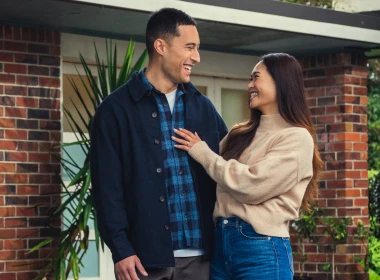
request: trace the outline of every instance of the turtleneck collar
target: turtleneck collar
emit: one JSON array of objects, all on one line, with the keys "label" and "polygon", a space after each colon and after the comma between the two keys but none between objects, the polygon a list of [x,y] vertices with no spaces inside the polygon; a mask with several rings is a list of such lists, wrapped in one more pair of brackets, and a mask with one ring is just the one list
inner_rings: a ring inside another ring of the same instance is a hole
[{"label": "turtleneck collar", "polygon": [[280,114],[275,114],[271,115],[262,115],[261,118],[259,126],[257,130],[257,132],[268,132],[280,130],[286,128],[292,127],[294,126],[290,124],[284,120]]}]

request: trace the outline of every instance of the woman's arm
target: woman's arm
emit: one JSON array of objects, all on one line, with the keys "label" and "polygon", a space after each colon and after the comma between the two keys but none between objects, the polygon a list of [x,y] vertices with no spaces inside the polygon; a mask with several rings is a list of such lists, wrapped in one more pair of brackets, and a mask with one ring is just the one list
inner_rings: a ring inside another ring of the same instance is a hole
[{"label": "woman's arm", "polygon": [[[188,150],[190,155],[204,167],[207,172],[218,184],[223,189],[230,194],[236,199],[247,204],[259,204],[271,198],[287,192],[292,188],[301,180],[306,178],[310,179],[312,175],[312,162],[314,143],[312,138],[306,129],[298,129],[291,133],[281,136],[273,145],[264,157],[252,165],[243,164],[235,160],[225,160],[210,150],[205,142],[189,136],[187,139],[185,134],[180,135],[189,143],[184,150]],[[185,145],[180,145],[176,147],[182,147]]]}]

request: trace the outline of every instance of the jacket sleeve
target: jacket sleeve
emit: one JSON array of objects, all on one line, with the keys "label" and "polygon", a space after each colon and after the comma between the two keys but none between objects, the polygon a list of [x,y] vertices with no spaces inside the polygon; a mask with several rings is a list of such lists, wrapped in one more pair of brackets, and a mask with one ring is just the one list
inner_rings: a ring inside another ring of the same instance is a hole
[{"label": "jacket sleeve", "polygon": [[225,123],[222,118],[216,110],[215,108],[215,112],[217,116],[217,120],[219,135],[219,141],[221,141],[227,134],[228,133],[228,129]]},{"label": "jacket sleeve", "polygon": [[124,190],[122,183],[122,167],[120,159],[120,142],[118,128],[116,120],[102,111],[103,108],[98,108],[93,121],[90,138],[91,140],[91,146],[90,162],[92,190],[94,199],[99,232],[104,241],[111,251],[114,263],[136,254],[127,237],[128,225]]},{"label": "jacket sleeve", "polygon": [[226,160],[211,151],[205,142],[199,142],[193,146],[189,152],[191,156],[203,166],[207,172],[218,184],[218,186],[227,192],[237,200],[246,204],[259,204],[269,199],[285,193],[295,186],[298,182],[304,179],[310,179],[312,175],[312,162],[314,143],[309,133],[305,130],[301,130],[301,133],[294,133],[281,138],[271,147],[265,156],[252,165],[243,164],[235,160]]}]

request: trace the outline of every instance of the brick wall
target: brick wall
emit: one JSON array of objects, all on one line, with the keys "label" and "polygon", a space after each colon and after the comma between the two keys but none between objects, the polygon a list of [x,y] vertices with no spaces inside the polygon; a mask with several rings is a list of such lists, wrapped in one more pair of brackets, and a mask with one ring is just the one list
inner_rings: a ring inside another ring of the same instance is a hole
[{"label": "brick wall", "polygon": [[[319,148],[326,167],[320,184],[320,194],[318,199],[319,205],[325,209],[324,214],[329,216],[340,217],[353,217],[353,225],[349,225],[349,232],[352,233],[359,219],[368,225],[368,191],[367,166],[367,70],[365,57],[360,54],[341,53],[335,54],[303,58],[301,62],[304,69],[305,84],[308,102],[312,112],[318,135]],[[353,236],[349,236],[348,245],[339,245],[335,259],[337,270],[336,279],[366,279],[367,275],[363,273],[360,265],[355,261],[354,256],[363,256],[365,252],[361,245],[353,243]],[[320,238],[320,245],[307,244],[306,249],[308,256],[308,260],[305,266],[305,271],[316,279],[330,279],[331,276],[322,270],[323,264],[331,261],[330,246],[331,240],[323,236],[322,228],[319,228]],[[299,264],[295,262],[295,269],[299,272]]]},{"label": "brick wall", "polygon": [[[60,53],[60,34],[55,32],[36,29],[5,26],[0,26],[0,280],[23,280],[32,279],[43,265],[44,260],[53,249],[48,247],[38,252],[28,255],[24,253],[42,239],[59,233],[59,228],[47,228],[48,222],[47,217],[60,201],[59,196],[52,194],[60,191],[60,183],[59,178],[60,166],[52,151],[57,154],[60,150],[56,148],[60,143],[61,135],[60,86],[61,82],[60,75],[61,70]],[[59,226],[59,222],[54,225]]]}]

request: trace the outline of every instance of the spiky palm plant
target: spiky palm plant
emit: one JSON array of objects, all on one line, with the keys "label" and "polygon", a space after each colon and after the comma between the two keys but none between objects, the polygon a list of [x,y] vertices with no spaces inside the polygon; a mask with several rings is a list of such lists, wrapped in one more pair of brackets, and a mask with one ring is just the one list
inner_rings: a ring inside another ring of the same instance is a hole
[{"label": "spiky palm plant", "polygon": [[[85,73],[85,79],[77,72],[85,91],[80,91],[72,78],[69,81],[74,91],[84,109],[84,113],[78,108],[78,104],[71,100],[74,109],[74,113],[64,107],[63,111],[70,126],[76,137],[76,142],[66,143],[61,146],[62,152],[69,159],[60,158],[61,165],[71,180],[68,186],[62,179],[62,204],[50,215],[51,220],[61,219],[63,228],[58,238],[50,238],[43,241],[30,250],[31,253],[53,242],[57,243],[57,252],[35,279],[40,280],[49,275],[56,280],[65,280],[71,272],[74,279],[79,279],[80,271],[82,264],[82,259],[88,249],[89,231],[89,220],[93,218],[96,245],[99,252],[99,244],[104,251],[104,245],[99,235],[96,220],[93,197],[91,193],[90,174],[90,140],[86,131],[90,131],[94,113],[99,104],[113,91],[128,81],[134,71],[141,70],[147,58],[147,50],[144,51],[132,67],[132,62],[135,46],[134,41],[130,41],[120,70],[117,66],[117,48],[106,40],[107,66],[100,59],[95,43],[94,43],[97,74],[97,80],[81,53],[80,60]],[[69,154],[67,150],[69,146],[79,146],[85,155],[84,163],[77,163]],[[86,103],[84,99],[89,99],[91,103]],[[63,214],[69,212],[70,218]]]}]

